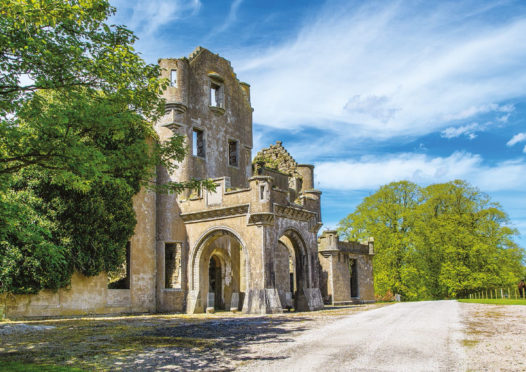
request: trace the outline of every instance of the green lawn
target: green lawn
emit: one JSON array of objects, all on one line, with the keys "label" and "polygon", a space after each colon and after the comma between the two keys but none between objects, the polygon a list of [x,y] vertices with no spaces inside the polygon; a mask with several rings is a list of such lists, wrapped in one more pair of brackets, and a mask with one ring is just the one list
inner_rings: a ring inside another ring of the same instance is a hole
[{"label": "green lawn", "polygon": [[23,372],[82,372],[83,370],[76,368],[67,367],[63,366],[45,365],[31,363],[27,363],[8,361],[0,361],[0,371]]},{"label": "green lawn", "polygon": [[526,305],[526,299],[460,299],[459,302],[474,303],[488,304],[503,305]]}]

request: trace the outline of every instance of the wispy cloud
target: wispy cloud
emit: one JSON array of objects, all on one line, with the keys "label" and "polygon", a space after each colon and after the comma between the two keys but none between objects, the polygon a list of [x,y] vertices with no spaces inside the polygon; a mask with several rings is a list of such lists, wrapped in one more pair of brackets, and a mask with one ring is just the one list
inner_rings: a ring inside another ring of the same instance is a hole
[{"label": "wispy cloud", "polygon": [[133,1],[125,0],[111,0],[112,5],[118,9],[115,19],[116,22],[125,24],[142,37],[148,37],[152,35],[161,27],[185,16],[196,15],[201,7],[201,0],[137,0]]},{"label": "wispy cloud", "polygon": [[502,105],[494,104],[488,104],[478,108],[471,107],[458,114],[457,116],[449,119],[450,120],[460,120],[469,118],[475,115],[491,113],[496,113],[494,121],[487,121],[481,124],[475,122],[465,125],[448,127],[441,132],[441,137],[449,139],[464,136],[472,140],[476,138],[478,132],[483,132],[496,125],[501,126],[507,123],[511,113],[515,110],[515,106],[511,104]]},{"label": "wispy cloud", "polygon": [[441,137],[449,139],[459,137],[463,135],[467,136],[470,140],[476,138],[476,132],[479,131],[481,126],[477,123],[471,123],[471,124],[458,127],[449,127],[441,132]]},{"label": "wispy cloud", "polygon": [[[308,20],[295,39],[283,41],[280,45],[262,49],[260,45],[252,51],[243,50],[240,55],[231,57],[241,78],[252,83],[254,120],[266,126],[295,128],[305,126],[324,128],[329,124],[346,126],[345,136],[385,139],[400,135],[416,136],[442,130],[461,120],[476,120],[477,115],[494,113],[495,119],[505,122],[513,107],[501,103],[526,94],[526,44],[522,41],[526,31],[526,15],[493,19],[492,13],[500,3],[495,3],[485,8],[477,2],[438,2],[431,6],[420,2],[398,2],[387,5],[383,2],[354,2],[342,6],[332,2],[314,18]],[[418,17],[414,13],[418,6]]]},{"label": "wispy cloud", "polygon": [[406,153],[393,155],[373,156],[365,156],[355,160],[328,162],[317,163],[315,168],[316,178],[322,188],[333,189],[360,190],[373,189],[393,181],[408,180],[421,184],[427,184],[450,181],[454,179],[464,179],[485,191],[513,190],[526,184],[526,163],[523,159],[506,161],[490,166],[484,164],[483,158],[479,155],[463,152],[455,152],[447,157],[432,157],[422,154]]},{"label": "wispy cloud", "polygon": [[518,143],[526,141],[526,133],[519,133],[515,135],[505,144],[508,146],[513,146]]},{"label": "wispy cloud", "polygon": [[210,36],[215,35],[222,32],[226,30],[236,21],[237,15],[238,10],[243,1],[244,0],[233,0],[230,6],[229,12],[224,22],[218,27],[213,29],[213,30]]}]

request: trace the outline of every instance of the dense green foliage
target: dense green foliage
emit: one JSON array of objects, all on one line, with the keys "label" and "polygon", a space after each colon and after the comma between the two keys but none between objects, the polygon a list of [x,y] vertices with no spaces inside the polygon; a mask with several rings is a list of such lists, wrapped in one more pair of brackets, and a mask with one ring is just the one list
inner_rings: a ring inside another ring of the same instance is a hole
[{"label": "dense green foliage", "polygon": [[[67,285],[72,272],[76,270],[86,275],[93,275],[116,268],[123,262],[126,244],[136,224],[131,199],[143,186],[157,187],[151,183],[156,166],[163,166],[170,170],[185,156],[184,138],[178,135],[164,143],[159,143],[152,125],[164,112],[164,104],[159,94],[168,82],[159,79],[159,66],[145,64],[132,47],[136,37],[123,26],[110,26],[105,22],[114,11],[107,0],[0,0],[0,293],[35,293],[44,288],[56,289]],[[209,182],[193,181],[161,185],[166,192],[177,192],[189,187],[209,186]]]},{"label": "dense green foliage", "polygon": [[515,285],[523,273],[523,250],[512,240],[517,231],[507,226],[508,218],[499,205],[490,201],[489,197],[463,181],[455,181],[443,184],[436,184],[423,188],[413,183],[402,181],[382,186],[377,192],[365,198],[356,211],[340,222],[339,231],[346,240],[362,240],[370,236],[375,238],[374,278],[376,295],[383,295],[389,291],[402,294],[405,299],[437,299],[449,297],[460,297],[484,288]]}]

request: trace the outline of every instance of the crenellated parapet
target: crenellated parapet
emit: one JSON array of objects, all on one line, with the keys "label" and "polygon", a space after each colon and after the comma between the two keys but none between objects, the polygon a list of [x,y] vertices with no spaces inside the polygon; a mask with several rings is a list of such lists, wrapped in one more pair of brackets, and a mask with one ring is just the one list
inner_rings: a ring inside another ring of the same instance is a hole
[{"label": "crenellated parapet", "polygon": [[277,217],[307,223],[309,232],[316,233],[322,225],[317,208],[317,204],[312,200],[306,197],[302,199],[304,204],[295,204],[288,201],[287,192],[275,187],[275,179],[267,175],[255,175],[248,180],[249,188],[231,188],[229,177],[223,177],[212,180],[216,186],[216,191],[204,191],[179,201],[182,220],[186,223],[193,223],[211,219],[218,219],[234,217],[245,215],[247,220],[247,225],[273,225]]}]

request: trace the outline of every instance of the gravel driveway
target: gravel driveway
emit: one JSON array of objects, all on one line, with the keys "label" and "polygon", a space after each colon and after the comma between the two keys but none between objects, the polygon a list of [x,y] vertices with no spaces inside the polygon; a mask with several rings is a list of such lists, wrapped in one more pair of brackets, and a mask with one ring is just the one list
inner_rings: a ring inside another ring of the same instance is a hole
[{"label": "gravel driveway", "polygon": [[434,301],[402,303],[357,314],[336,321],[322,327],[304,332],[292,344],[272,347],[273,358],[268,358],[243,366],[240,370],[253,371],[348,371],[352,370],[369,371],[465,371],[465,357],[462,346],[463,332],[460,304],[455,301]]}]

